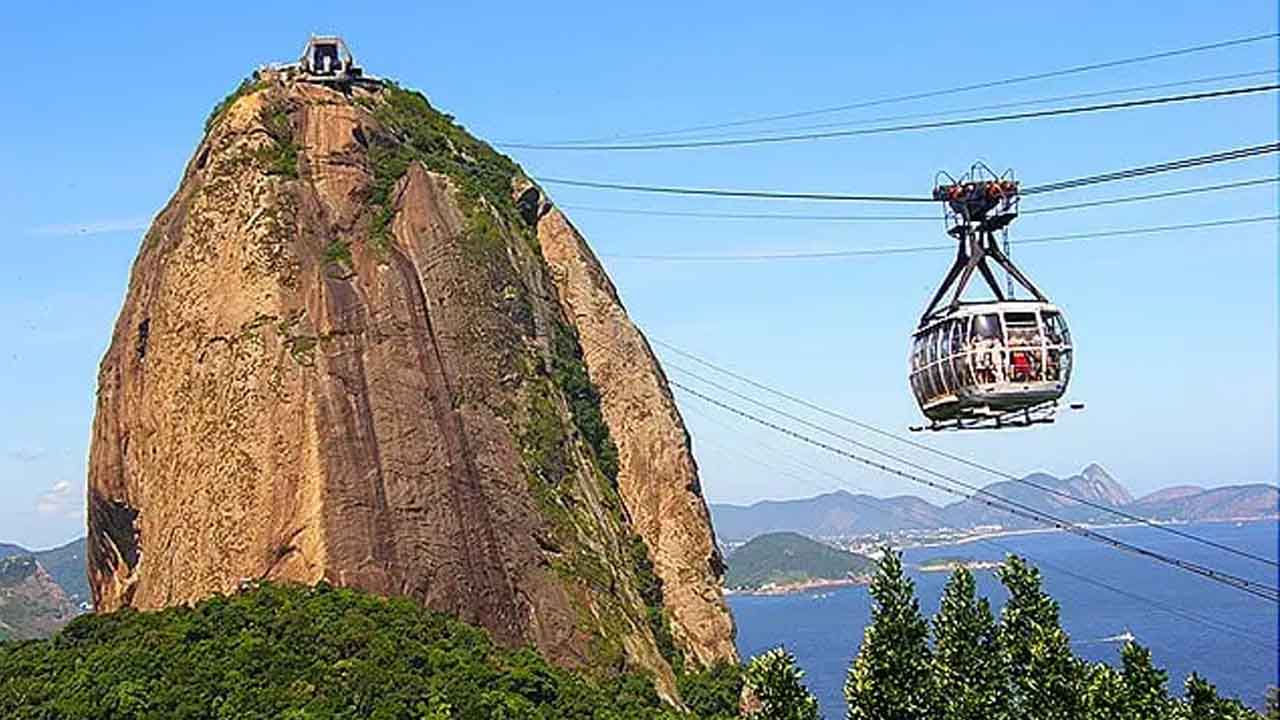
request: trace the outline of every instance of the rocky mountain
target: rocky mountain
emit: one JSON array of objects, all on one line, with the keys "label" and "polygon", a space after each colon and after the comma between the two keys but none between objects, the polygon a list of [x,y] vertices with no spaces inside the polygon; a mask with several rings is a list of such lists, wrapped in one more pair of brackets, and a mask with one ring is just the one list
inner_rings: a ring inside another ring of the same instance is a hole
[{"label": "rocky mountain", "polygon": [[771,585],[777,586],[823,580],[836,581],[867,573],[873,565],[872,559],[817,542],[803,535],[790,532],[761,534],[733,551],[727,558],[728,568],[724,581],[729,588],[752,590]]},{"label": "rocky mountain", "polygon": [[[964,529],[982,525],[998,525],[1008,528],[1038,527],[1035,522],[1016,517],[968,499],[940,507],[910,495],[883,499],[840,491],[805,499],[760,502],[747,506],[716,504],[710,506],[718,535],[726,541],[744,541],[765,533],[791,531],[815,537],[836,537],[905,530]],[[1179,485],[1136,499],[1101,467],[1093,463],[1076,475],[1061,479],[1041,472],[1026,476],[1027,480],[1077,498],[1149,519],[1195,522],[1280,515],[1280,488],[1262,484],[1205,489]],[[988,484],[984,490],[1074,522],[1114,522],[1121,520],[1108,512],[1013,481]]]},{"label": "rocky mountain", "polygon": [[45,569],[31,555],[11,555],[0,560],[0,639],[33,639],[47,637],[77,615],[77,609]]},{"label": "rocky mountain", "polygon": [[[1133,501],[1131,494],[1097,464],[1090,464],[1081,473],[1065,478],[1058,478],[1045,473],[1034,473],[1023,479],[1044,487],[1052,488],[1062,494],[1108,507],[1122,507]],[[1059,495],[1051,494],[1030,485],[1013,481],[1002,481],[985,486],[984,490],[993,494],[1072,521],[1113,520],[1106,512]],[[963,500],[946,506],[944,510],[945,524],[952,527],[965,527],[995,524],[1010,527],[1030,527],[1036,525],[1031,521],[1013,517],[1007,513],[974,500]]]},{"label": "rocky mountain", "polygon": [[64,545],[43,551],[30,551],[20,546],[8,544],[0,544],[0,559],[16,555],[27,555],[33,557],[48,574],[70,601],[77,607],[90,602],[91,596],[88,584],[85,559],[86,543],[85,538],[80,538]]},{"label": "rocky mountain", "polygon": [[429,104],[424,96],[389,83],[338,90],[263,70],[217,107],[173,197],[143,239],[109,349],[102,360],[89,464],[88,575],[98,609],[165,607],[236,589],[247,578],[329,583],[405,597],[485,627],[504,645],[532,644],[566,666],[647,669],[668,697],[675,694],[671,664],[678,652],[694,666],[735,657],[732,622],[719,587],[723,571],[684,427],[660,367],[591,250],[571,223],[521,170]]}]

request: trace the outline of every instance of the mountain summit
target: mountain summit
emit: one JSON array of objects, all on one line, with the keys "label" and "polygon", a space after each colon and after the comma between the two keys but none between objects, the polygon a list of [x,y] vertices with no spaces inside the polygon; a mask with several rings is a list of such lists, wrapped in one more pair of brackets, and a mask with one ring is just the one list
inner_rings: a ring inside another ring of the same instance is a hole
[{"label": "mountain summit", "polygon": [[144,237],[109,349],[102,360],[89,466],[89,572],[97,609],[154,608],[186,603],[260,579],[348,585],[386,595],[405,595],[485,627],[504,645],[532,644],[567,666],[650,669],[666,695],[674,694],[671,666],[734,658],[733,625],[720,593],[721,564],[683,424],[660,366],[583,237],[522,170],[431,106],[424,96],[385,82],[326,87],[264,69],[217,107],[174,195]]}]

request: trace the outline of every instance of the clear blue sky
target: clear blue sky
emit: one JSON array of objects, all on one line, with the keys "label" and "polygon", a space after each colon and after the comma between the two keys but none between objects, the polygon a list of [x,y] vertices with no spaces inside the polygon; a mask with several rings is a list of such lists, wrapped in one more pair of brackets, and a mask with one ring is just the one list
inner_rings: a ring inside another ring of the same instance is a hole
[{"label": "clear blue sky", "polygon": [[[848,103],[1275,31],[1274,0],[1242,0],[1213,8],[1201,2],[1006,4],[978,21],[954,3],[488,3],[483,12],[416,3],[204,3],[198,11],[172,4],[18,4],[8,10],[0,38],[6,50],[5,108],[0,120],[0,220],[7,277],[0,290],[0,539],[45,547],[81,533],[86,454],[97,372],[145,224],[172,193],[211,107],[259,62],[292,59],[310,32],[341,32],[370,71],[418,88],[480,136],[493,140],[552,140],[643,131]],[[924,438],[1011,471],[1069,473],[1099,461],[1137,493],[1173,483],[1276,482],[1277,235],[1273,223],[1145,237],[1026,247],[1015,258],[1068,313],[1079,348],[1073,395],[1089,409],[1033,431]],[[826,262],[684,265],[605,260],[633,316],[649,333],[758,378],[886,427],[903,428],[919,419],[904,378],[908,334],[950,257],[936,254]],[[534,174],[658,183],[915,194],[927,191],[937,170],[960,171],[979,158],[1032,184],[1273,140],[1276,136],[1276,100],[1267,96],[1085,117],[794,145],[626,155],[521,151],[515,158]],[[574,219],[600,253],[723,253],[931,244],[944,240],[934,223],[795,223],[628,216],[573,211]],[[917,489],[794,446],[715,414],[685,399],[707,495],[714,502],[800,496],[839,486],[814,472],[806,483],[751,465],[732,449],[768,442],[880,495]],[[820,122],[935,110],[1275,68],[1277,44],[1270,42],[1072,77],[811,119]],[[1229,193],[1021,218],[1014,235],[1024,237],[1275,213],[1273,185]],[[643,197],[552,187],[561,204],[680,210],[811,212],[895,211],[900,209]],[[1277,161],[1268,158],[1056,195],[1041,205],[1272,175]]]}]

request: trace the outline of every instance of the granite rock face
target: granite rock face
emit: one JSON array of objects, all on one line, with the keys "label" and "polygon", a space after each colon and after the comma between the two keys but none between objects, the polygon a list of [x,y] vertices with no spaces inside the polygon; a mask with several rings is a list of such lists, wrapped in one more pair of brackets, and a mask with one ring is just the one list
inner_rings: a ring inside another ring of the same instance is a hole
[{"label": "granite rock face", "polygon": [[[651,671],[664,695],[675,698],[672,662],[733,659],[732,624],[719,593],[720,564],[683,427],[659,367],[584,243],[557,211],[529,219],[516,200],[530,183],[517,168],[415,94],[390,85],[341,91],[264,72],[220,105],[175,194],[144,238],[109,348],[101,364],[89,467],[89,575],[97,610],[160,608],[234,590],[247,580],[323,581],[412,598],[487,628],[503,644],[533,643],[558,663],[604,671],[632,667]],[[577,281],[570,264],[591,261],[591,278]]]}]

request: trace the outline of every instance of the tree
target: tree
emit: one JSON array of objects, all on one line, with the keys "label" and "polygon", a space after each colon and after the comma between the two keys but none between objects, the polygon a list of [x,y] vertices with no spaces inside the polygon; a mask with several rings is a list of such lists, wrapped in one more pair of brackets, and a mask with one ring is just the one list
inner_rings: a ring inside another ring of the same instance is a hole
[{"label": "tree", "polygon": [[1267,689],[1264,711],[1264,717],[1268,720],[1280,720],[1280,687],[1272,686]]},{"label": "tree", "polygon": [[928,643],[929,625],[920,612],[912,581],[904,575],[900,554],[885,547],[870,589],[874,604],[871,623],[866,628],[862,645],[848,674],[844,688],[849,720],[923,720],[936,717],[936,699],[931,672],[931,654]]},{"label": "tree", "polygon": [[1125,718],[1137,719],[1166,717],[1172,708],[1167,689],[1167,673],[1153,665],[1150,651],[1132,641],[1126,643],[1121,652],[1122,667],[1121,676],[1123,681],[1126,712]]},{"label": "tree", "polygon": [[802,683],[804,672],[795,665],[795,657],[780,647],[766,652],[753,659],[746,668],[744,675],[745,698],[743,704],[743,716],[749,720],[820,720],[817,702]]},{"label": "tree", "polygon": [[1179,709],[1180,713],[1178,717],[1188,720],[1257,720],[1258,715],[1234,700],[1225,699],[1218,696],[1215,686],[1194,672],[1186,681],[1184,703]]},{"label": "tree", "polygon": [[1012,554],[997,573],[1011,596],[1001,614],[998,637],[1009,685],[1008,692],[1014,715],[1020,717],[1034,717],[1046,720],[1075,720],[1081,716],[1085,668],[1072,654],[1068,637],[1059,625],[1059,604],[1042,591],[1039,571]]},{"label": "tree", "polygon": [[949,720],[1001,720],[1008,717],[1008,712],[994,618],[987,600],[976,598],[976,584],[972,575],[965,567],[959,567],[953,573],[944,590],[939,611],[934,620],[934,649],[932,659],[932,675],[937,692],[939,717]]}]

